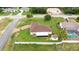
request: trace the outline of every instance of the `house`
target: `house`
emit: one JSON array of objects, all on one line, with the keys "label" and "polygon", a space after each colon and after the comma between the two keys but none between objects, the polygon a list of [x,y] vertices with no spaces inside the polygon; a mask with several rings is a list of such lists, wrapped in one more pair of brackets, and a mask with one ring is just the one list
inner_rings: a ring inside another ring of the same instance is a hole
[{"label": "house", "polygon": [[30,28],[31,32],[31,35],[42,36],[47,36],[51,34],[52,34],[52,29],[50,27],[43,25],[42,25],[38,23],[32,23]]},{"label": "house", "polygon": [[74,22],[69,22],[65,21],[61,23],[60,22],[60,27],[63,29],[67,31],[70,31],[79,32],[79,24]]},{"label": "house", "polygon": [[59,8],[48,8],[47,11],[48,14],[51,15],[58,15],[63,14]]},{"label": "house", "polygon": [[56,35],[51,35],[51,38],[49,39],[54,40],[58,40],[58,36],[55,34]]}]

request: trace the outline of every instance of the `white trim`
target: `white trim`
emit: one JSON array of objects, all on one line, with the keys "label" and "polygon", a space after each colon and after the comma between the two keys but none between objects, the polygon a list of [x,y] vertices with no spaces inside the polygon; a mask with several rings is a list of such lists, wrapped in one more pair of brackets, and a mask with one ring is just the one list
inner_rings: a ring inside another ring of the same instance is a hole
[{"label": "white trim", "polygon": [[47,35],[52,34],[52,32],[31,32],[31,35],[35,34],[37,36],[49,36]]},{"label": "white trim", "polygon": [[67,41],[63,41],[61,42],[68,43],[79,43],[79,40],[65,40]]},{"label": "white trim", "polygon": [[60,27],[63,28],[62,22],[61,24],[60,22]]},{"label": "white trim", "polygon": [[15,42],[15,44],[51,44],[49,45],[53,44],[57,44],[68,43],[79,43],[79,41],[69,40],[65,40],[67,41],[55,42]]}]

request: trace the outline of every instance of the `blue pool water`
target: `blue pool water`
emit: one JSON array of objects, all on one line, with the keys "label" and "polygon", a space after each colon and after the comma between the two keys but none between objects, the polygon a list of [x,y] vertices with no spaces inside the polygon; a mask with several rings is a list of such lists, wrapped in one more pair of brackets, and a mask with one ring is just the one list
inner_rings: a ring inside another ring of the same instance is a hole
[{"label": "blue pool water", "polygon": [[79,36],[74,32],[68,32],[68,34],[67,38],[72,39],[74,39],[79,38]]}]

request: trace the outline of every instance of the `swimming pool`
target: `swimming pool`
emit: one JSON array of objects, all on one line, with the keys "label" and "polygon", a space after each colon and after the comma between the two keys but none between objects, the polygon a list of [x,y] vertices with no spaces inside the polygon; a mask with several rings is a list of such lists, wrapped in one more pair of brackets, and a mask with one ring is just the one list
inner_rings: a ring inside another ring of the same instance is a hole
[{"label": "swimming pool", "polygon": [[68,34],[67,38],[70,39],[75,39],[79,38],[79,36],[74,32],[68,32]]}]

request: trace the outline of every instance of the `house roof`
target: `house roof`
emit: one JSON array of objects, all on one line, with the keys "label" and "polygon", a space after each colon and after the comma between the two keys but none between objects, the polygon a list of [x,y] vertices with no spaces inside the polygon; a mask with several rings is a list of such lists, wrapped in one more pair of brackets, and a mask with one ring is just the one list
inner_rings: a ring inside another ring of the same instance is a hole
[{"label": "house roof", "polygon": [[62,27],[66,29],[67,30],[77,30],[79,28],[79,24],[77,24],[73,22],[68,22],[64,21],[66,22],[62,22]]},{"label": "house roof", "polygon": [[31,26],[31,28],[30,28],[32,32],[52,32],[51,28],[47,26],[39,24],[40,23],[32,23]]}]

